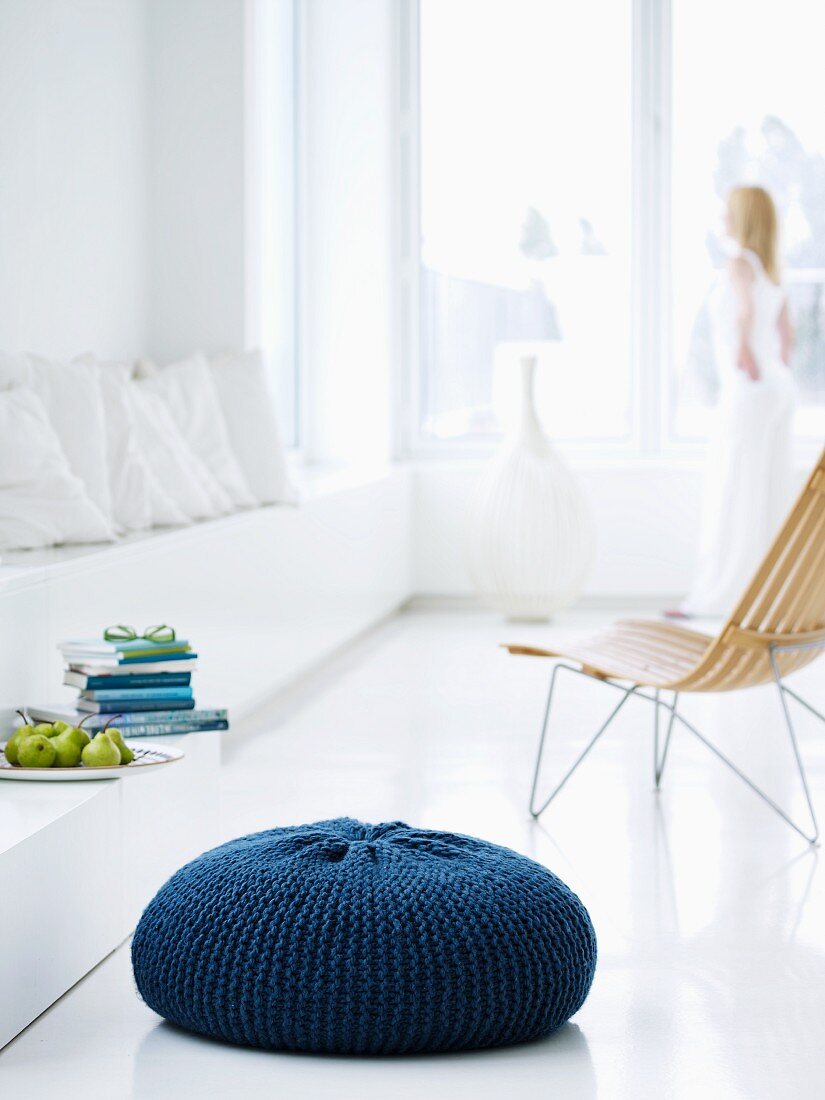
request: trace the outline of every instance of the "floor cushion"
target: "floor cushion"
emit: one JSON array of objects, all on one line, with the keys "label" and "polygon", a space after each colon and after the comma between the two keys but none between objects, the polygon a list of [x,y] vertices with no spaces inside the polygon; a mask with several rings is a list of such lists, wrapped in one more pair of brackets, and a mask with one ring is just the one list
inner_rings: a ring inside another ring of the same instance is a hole
[{"label": "floor cushion", "polygon": [[238,838],[201,856],[181,869],[162,887],[142,916],[133,939],[132,958],[136,987],[149,1007],[168,1020],[199,1033],[235,1043],[278,1050],[357,1054],[390,1054],[471,1049],[516,1043],[549,1035],[580,1008],[591,986],[596,960],[596,938],[587,912],[577,897],[546,868],[510,850],[472,837],[413,828],[399,821],[370,826],[349,818],[277,829]]}]

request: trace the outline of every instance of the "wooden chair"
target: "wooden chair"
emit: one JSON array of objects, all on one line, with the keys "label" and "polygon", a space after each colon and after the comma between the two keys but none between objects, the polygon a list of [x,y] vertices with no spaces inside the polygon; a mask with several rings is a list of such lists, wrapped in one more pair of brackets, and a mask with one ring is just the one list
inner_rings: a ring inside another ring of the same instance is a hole
[{"label": "wooden chair", "polygon": [[[530,799],[530,813],[537,818],[560,791],[632,695],[647,699],[654,704],[654,780],[659,788],[675,721],[693,734],[806,840],[814,844],[820,835],[788,704],[788,696],[825,722],[825,717],[784,683],[784,678],[815,660],[825,648],[825,454],[824,450],[792,511],[732,615],[716,637],[662,621],[620,620],[602,632],[547,649],[521,645],[506,645],[511,654],[567,659],[574,664],[557,663],[553,670],[539,743]],[[678,699],[682,693],[734,691],[771,682],[775,683],[810,814],[814,833],[809,834],[678,711]],[[536,807],[536,795],[557,676],[562,669],[601,682],[622,693],[618,703],[563,778],[540,806]],[[660,755],[659,711],[669,712],[666,735]],[[661,697],[661,692],[674,693],[670,704]]]}]

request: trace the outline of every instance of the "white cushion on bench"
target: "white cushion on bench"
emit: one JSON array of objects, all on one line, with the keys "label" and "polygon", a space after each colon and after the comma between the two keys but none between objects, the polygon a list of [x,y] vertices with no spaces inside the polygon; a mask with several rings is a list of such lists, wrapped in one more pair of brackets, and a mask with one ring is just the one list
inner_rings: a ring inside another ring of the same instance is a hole
[{"label": "white cushion on bench", "polygon": [[107,519],[89,496],[81,479],[73,474],[42,401],[31,387],[23,386],[0,391],[0,548],[33,549],[57,544],[108,541],[114,539],[114,533]]}]

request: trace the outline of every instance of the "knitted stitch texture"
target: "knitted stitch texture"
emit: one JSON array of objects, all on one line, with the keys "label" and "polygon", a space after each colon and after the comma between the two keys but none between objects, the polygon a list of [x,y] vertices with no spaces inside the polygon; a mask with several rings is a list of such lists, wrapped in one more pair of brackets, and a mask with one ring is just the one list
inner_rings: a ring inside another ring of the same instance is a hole
[{"label": "knitted stitch texture", "polygon": [[137,988],[150,1008],[183,1028],[235,1043],[272,1049],[350,1054],[390,1054],[471,1049],[516,1043],[549,1035],[582,1006],[591,985],[596,961],[596,938],[586,909],[569,888],[544,867],[508,849],[468,836],[412,828],[400,821],[371,825],[345,818],[247,835],[203,854],[173,875],[146,908],[133,938],[132,959]]}]

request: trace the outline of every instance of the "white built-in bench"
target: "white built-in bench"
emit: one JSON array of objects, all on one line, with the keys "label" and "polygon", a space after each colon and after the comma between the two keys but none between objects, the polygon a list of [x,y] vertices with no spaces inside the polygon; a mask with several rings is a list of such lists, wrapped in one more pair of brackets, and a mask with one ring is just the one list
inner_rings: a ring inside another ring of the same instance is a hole
[{"label": "white built-in bench", "polygon": [[[405,602],[411,594],[411,499],[407,473],[389,468],[380,472],[325,474],[306,479],[300,506],[264,508],[177,530],[154,532],[113,545],[68,548],[6,555],[0,567],[0,719],[8,729],[14,707],[23,703],[69,702],[76,693],[62,686],[62,665],[56,643],[67,637],[97,636],[110,623],[127,622],[139,627],[167,621],[193,641],[200,657],[193,684],[199,705],[227,707],[236,724],[282,687]],[[88,783],[0,783],[0,921],[6,947],[0,955],[0,1047],[8,1041],[128,936],[143,906],[171,871],[216,841],[221,734],[209,733],[168,739],[187,754],[182,762],[136,778]]]}]

